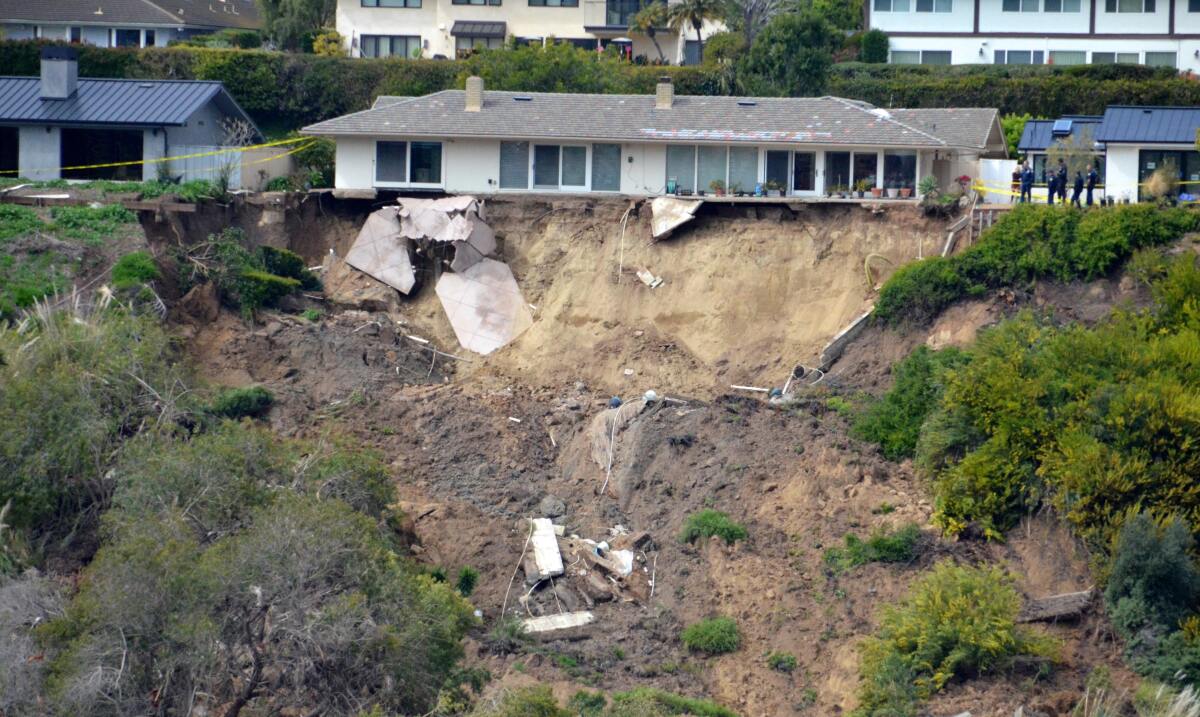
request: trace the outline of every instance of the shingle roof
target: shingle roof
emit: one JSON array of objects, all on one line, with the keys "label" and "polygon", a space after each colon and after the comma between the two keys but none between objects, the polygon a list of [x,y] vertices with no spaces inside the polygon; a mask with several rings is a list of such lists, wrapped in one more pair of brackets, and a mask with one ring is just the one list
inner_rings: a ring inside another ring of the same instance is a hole
[{"label": "shingle roof", "polygon": [[210,101],[218,101],[226,112],[248,119],[219,82],[203,81],[159,81],[79,79],[76,94],[66,100],[42,100],[40,79],[27,77],[0,77],[0,124],[47,124],[62,125],[83,124],[149,126],[182,126],[194,112]]},{"label": "shingle roof", "polygon": [[[1053,126],[1057,120],[1028,120],[1025,125],[1018,146],[1019,151],[1037,151],[1044,150],[1051,146],[1057,138],[1053,133]],[[1098,141],[1097,135],[1102,116],[1066,116],[1060,119],[1071,119],[1071,136],[1077,138],[1090,133],[1093,142]]]},{"label": "shingle roof", "polygon": [[202,28],[260,28],[262,24],[254,0],[0,0],[0,21],[43,23],[72,23],[85,24],[182,26]]},{"label": "shingle roof", "polygon": [[[722,142],[766,142],[939,148],[958,145],[865,104],[834,97],[804,98],[749,98],[677,95],[671,110],[656,110],[654,95],[616,95],[486,92],[482,112],[464,112],[465,92],[449,90],[418,98],[380,98],[372,109],[327,120],[304,128],[304,133],[320,135],[403,135],[582,139],[707,141]],[[966,132],[967,114],[960,120],[963,134],[986,136],[986,128]]]},{"label": "shingle roof", "polygon": [[[888,109],[889,113],[896,119],[942,139],[951,146],[973,148],[983,150],[987,149],[998,121],[998,110],[994,108],[922,108],[918,109]],[[1002,134],[995,142],[1003,142]]]},{"label": "shingle roof", "polygon": [[1165,143],[1194,145],[1197,139],[1197,131],[1200,126],[1200,108],[1190,107],[1157,107],[1111,106],[1106,109],[1103,121],[1098,129],[1096,140],[1108,143],[1134,142],[1139,143]]}]

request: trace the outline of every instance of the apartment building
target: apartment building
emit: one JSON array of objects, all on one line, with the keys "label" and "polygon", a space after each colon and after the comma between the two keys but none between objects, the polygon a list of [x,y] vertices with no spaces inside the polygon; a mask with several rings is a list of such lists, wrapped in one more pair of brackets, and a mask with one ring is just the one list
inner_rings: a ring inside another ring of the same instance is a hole
[{"label": "apartment building", "polygon": [[0,37],[11,40],[40,39],[89,44],[101,47],[141,47],[166,46],[171,41],[225,29],[260,29],[263,25],[253,0],[0,0]]},{"label": "apartment building", "polygon": [[[651,61],[661,59],[672,64],[695,62],[698,53],[694,33],[681,37],[665,28],[657,32],[658,48],[647,36],[630,34],[628,27],[631,19],[650,0],[339,0],[336,15],[336,28],[346,39],[353,57],[400,57],[451,58],[478,48],[499,48],[510,36],[526,42],[566,42],[591,50],[599,50],[614,44],[630,57],[644,56]],[[704,35],[711,34],[716,28],[706,28]]]},{"label": "apartment building", "polygon": [[1123,63],[1173,67],[1181,71],[1200,71],[1200,0],[866,0],[867,26],[887,33],[890,38],[890,62],[913,64],[1053,64],[1057,65]]}]

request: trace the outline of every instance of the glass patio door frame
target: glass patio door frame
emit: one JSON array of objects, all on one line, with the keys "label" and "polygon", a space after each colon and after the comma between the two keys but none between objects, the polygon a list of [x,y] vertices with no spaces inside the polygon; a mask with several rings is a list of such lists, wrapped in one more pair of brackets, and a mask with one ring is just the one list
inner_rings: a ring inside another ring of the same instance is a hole
[{"label": "glass patio door frame", "polygon": [[[789,196],[819,196],[823,189],[823,174],[824,150],[806,149],[804,150],[794,150],[790,152],[789,163]],[[797,154],[805,154],[812,155],[813,159],[812,171],[813,177],[812,190],[796,190],[795,185],[795,163]]]}]

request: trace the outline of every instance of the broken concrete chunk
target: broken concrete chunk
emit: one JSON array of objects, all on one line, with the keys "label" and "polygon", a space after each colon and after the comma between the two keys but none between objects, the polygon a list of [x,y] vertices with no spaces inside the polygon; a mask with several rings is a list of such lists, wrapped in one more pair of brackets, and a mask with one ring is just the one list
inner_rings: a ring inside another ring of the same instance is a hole
[{"label": "broken concrete chunk", "polygon": [[525,619],[524,626],[527,633],[534,634],[579,627],[592,623],[595,619],[594,614],[588,611],[571,612]]},{"label": "broken concrete chunk", "polygon": [[347,264],[406,294],[410,293],[416,283],[416,276],[413,264],[411,243],[402,236],[396,210],[392,208],[384,208],[369,215],[345,259]]},{"label": "broken concrete chunk", "polygon": [[583,580],[580,588],[586,597],[596,602],[604,602],[612,600],[614,597],[611,584],[601,575],[596,571],[588,571]]},{"label": "broken concrete chunk", "polygon": [[510,268],[505,263],[485,258],[462,272],[443,274],[437,284],[436,291],[460,344],[466,349],[486,355],[509,343],[531,326],[533,319]]},{"label": "broken concrete chunk", "polygon": [[651,206],[652,237],[657,240],[667,238],[675,229],[692,220],[703,201],[699,200],[684,200],[673,197],[665,196],[652,199]]},{"label": "broken concrete chunk", "polygon": [[532,519],[533,527],[531,546],[536,564],[537,575],[542,579],[562,575],[564,570],[562,559],[552,521],[545,518]]}]

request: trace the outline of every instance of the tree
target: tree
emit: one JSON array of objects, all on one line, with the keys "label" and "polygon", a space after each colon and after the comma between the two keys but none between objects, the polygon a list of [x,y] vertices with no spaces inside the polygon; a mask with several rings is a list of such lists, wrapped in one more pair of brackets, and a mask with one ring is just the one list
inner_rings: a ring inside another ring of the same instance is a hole
[{"label": "tree", "polygon": [[682,35],[686,32],[688,27],[694,28],[698,45],[698,60],[703,61],[703,38],[701,32],[704,22],[721,19],[724,15],[724,8],[720,0],[681,0],[681,2],[669,6],[668,13],[668,24],[671,29]]},{"label": "tree", "polygon": [[1001,118],[1002,131],[1004,132],[1010,156],[1017,157],[1019,144],[1026,123],[1033,118],[1029,113],[1024,114],[1012,114],[1006,115]]},{"label": "tree", "polygon": [[767,96],[815,96],[824,92],[832,58],[830,50],[836,31],[820,17],[811,13],[780,15],[771,20],[758,36],[746,56],[739,73],[742,83],[751,94]]},{"label": "tree", "polygon": [[294,51],[302,48],[305,37],[333,24],[337,4],[337,0],[257,0],[267,34],[279,48]]},{"label": "tree", "polygon": [[864,33],[860,40],[860,49],[859,60],[865,63],[883,64],[888,61],[889,41],[888,36],[882,31],[875,28]]},{"label": "tree", "polygon": [[630,21],[629,30],[634,33],[644,34],[650,39],[658,53],[660,62],[666,62],[666,57],[656,37],[658,27],[666,27],[668,22],[668,11],[666,3],[656,1],[650,3],[641,9]]},{"label": "tree", "polygon": [[335,29],[325,29],[313,38],[313,53],[320,56],[331,57],[345,57],[347,54],[343,37]]},{"label": "tree", "polygon": [[750,46],[759,32],[776,14],[782,10],[786,0],[729,0],[726,12],[726,25],[731,29],[739,29],[744,37],[746,47]]}]

